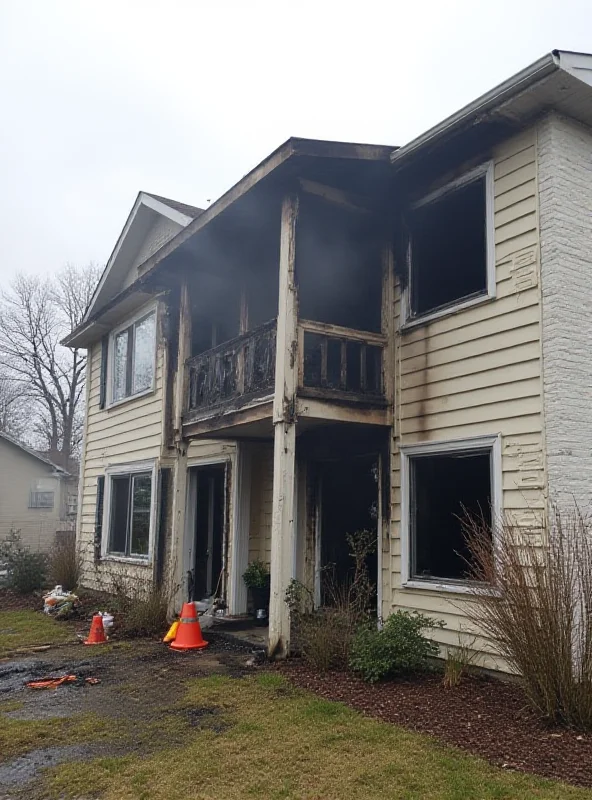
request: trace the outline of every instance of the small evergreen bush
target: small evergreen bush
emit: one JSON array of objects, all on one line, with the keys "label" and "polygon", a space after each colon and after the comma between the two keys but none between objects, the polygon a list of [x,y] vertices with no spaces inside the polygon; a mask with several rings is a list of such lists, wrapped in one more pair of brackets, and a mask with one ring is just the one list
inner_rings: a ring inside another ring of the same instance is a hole
[{"label": "small evergreen bush", "polygon": [[372,683],[388,678],[425,669],[429,658],[438,656],[439,646],[422,635],[425,628],[443,627],[443,623],[418,613],[412,613],[405,611],[397,611],[387,618],[382,629],[367,625],[358,629],[351,646],[349,661],[350,668],[368,682]]},{"label": "small evergreen bush", "polygon": [[19,531],[12,530],[6,540],[0,544],[0,562],[5,563],[8,569],[8,585],[20,594],[28,594],[45,587],[47,579],[47,556],[42,553],[31,552],[29,548],[22,543]]}]

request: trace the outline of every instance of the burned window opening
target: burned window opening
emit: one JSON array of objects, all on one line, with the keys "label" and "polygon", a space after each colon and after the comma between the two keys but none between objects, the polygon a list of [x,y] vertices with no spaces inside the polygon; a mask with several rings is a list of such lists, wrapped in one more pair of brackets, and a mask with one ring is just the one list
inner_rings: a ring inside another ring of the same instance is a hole
[{"label": "burned window opening", "polygon": [[484,173],[473,180],[413,209],[408,216],[410,242],[409,247],[410,269],[410,311],[412,316],[420,316],[477,296],[487,293],[487,178]]},{"label": "burned window opening", "polygon": [[416,456],[410,457],[410,522],[411,548],[411,578],[422,580],[459,581],[468,580],[470,555],[463,531],[463,521],[467,515],[482,518],[486,525],[491,525],[492,489],[492,455],[489,449]]}]

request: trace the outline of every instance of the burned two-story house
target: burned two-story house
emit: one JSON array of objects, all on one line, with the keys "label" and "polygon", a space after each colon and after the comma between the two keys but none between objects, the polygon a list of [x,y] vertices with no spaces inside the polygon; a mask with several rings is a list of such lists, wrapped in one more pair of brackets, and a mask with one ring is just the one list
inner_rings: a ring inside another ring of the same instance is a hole
[{"label": "burned two-story house", "polygon": [[[338,574],[349,569],[347,533],[367,529],[377,536],[369,571],[376,586],[376,617],[385,618],[397,608],[421,610],[447,623],[432,634],[445,646],[455,644],[468,625],[463,608],[468,592],[460,509],[511,514],[517,526],[535,527],[552,498],[573,497],[586,506],[592,492],[592,56],[554,51],[403,147],[290,138],[205,210],[140,192],[81,324],[66,341],[89,350],[84,451],[81,465],[78,540],[84,554],[84,580],[91,587],[120,565],[149,581],[173,573],[178,601],[218,595],[230,617],[247,613],[247,592],[242,576],[250,560],[261,559],[270,566],[269,649],[281,654],[289,647],[290,621],[284,593],[293,577],[304,583],[321,605],[324,569],[331,563]],[[496,665],[485,641],[476,640],[485,664]]]}]

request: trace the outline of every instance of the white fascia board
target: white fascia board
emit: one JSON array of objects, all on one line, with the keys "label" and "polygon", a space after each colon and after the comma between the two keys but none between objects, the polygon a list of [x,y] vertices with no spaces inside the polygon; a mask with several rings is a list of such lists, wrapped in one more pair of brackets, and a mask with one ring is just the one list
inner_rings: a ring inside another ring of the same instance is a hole
[{"label": "white fascia board", "polygon": [[139,196],[141,199],[142,204],[152,209],[158,213],[185,227],[193,220],[193,218],[174,209],[161,201],[156,199],[152,196],[142,191]]},{"label": "white fascia board", "polygon": [[472,117],[488,112],[506,100],[559,68],[560,56],[558,51],[553,51],[489,91],[427,131],[393,152],[390,159],[392,164],[396,165],[427,145],[444,137],[467,122]]}]

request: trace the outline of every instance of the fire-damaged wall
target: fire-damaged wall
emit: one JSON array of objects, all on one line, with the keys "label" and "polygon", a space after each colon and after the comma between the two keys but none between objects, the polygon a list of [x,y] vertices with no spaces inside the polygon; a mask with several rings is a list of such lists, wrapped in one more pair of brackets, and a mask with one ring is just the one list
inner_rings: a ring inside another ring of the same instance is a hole
[{"label": "fire-damaged wall", "polygon": [[[458,644],[459,635],[471,629],[462,609],[467,597],[453,585],[441,589],[428,581],[414,589],[402,585],[414,555],[410,527],[402,524],[402,508],[417,501],[410,488],[408,497],[402,497],[400,446],[460,440],[483,436],[501,436],[501,461],[500,476],[503,509],[510,511],[519,525],[533,524],[544,508],[543,423],[541,389],[541,348],[536,134],[533,128],[500,144],[493,152],[495,275],[495,298],[396,333],[396,375],[395,418],[392,441],[391,506],[392,511],[390,547],[383,560],[383,616],[397,607],[416,608],[446,622],[446,627],[433,633],[444,644]],[[397,329],[401,323],[402,292],[399,284],[396,293]],[[477,638],[475,647],[488,650],[488,643]],[[495,657],[485,657],[485,662],[495,667]]]}]

